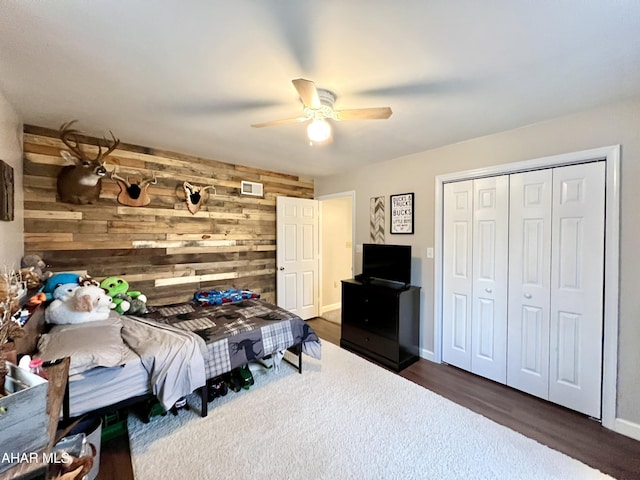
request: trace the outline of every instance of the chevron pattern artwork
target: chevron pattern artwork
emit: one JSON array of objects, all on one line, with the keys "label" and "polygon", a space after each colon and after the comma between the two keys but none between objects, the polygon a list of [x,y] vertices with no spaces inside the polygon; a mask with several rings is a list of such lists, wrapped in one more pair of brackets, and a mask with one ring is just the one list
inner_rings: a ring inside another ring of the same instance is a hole
[{"label": "chevron pattern artwork", "polygon": [[370,200],[370,232],[371,242],[377,244],[385,244],[385,197],[372,197]]}]

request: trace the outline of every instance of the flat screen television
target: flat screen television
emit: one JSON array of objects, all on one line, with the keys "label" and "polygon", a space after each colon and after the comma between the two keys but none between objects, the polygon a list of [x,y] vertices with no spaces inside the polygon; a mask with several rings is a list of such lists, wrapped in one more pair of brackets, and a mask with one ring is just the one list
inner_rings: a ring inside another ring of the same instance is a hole
[{"label": "flat screen television", "polygon": [[401,283],[405,285],[410,285],[411,269],[411,246],[405,245],[371,244],[363,244],[363,260],[362,277],[364,281],[375,280],[384,280]]}]

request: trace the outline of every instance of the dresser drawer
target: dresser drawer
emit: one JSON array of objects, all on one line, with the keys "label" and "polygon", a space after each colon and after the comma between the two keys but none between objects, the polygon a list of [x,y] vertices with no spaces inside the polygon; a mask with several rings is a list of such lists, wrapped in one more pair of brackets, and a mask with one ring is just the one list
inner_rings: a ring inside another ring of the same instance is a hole
[{"label": "dresser drawer", "polygon": [[399,355],[398,344],[396,340],[389,339],[366,330],[350,325],[342,324],[342,339],[352,343],[391,360],[397,361]]}]

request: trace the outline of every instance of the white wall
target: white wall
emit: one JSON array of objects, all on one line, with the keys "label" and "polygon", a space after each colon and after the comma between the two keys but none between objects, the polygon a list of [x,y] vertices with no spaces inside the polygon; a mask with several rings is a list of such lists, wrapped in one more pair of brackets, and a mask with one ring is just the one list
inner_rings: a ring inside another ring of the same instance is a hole
[{"label": "white wall", "polygon": [[6,99],[2,91],[0,91],[0,159],[14,168],[14,188],[15,192],[14,205],[15,219],[11,221],[0,221],[0,265],[19,267],[24,250],[23,192],[23,162],[22,158],[23,138],[22,134],[23,126],[16,112]]},{"label": "white wall", "polygon": [[348,196],[324,200],[321,200],[322,212],[321,218],[322,226],[322,299],[321,312],[328,310],[328,307],[341,303],[341,280],[352,278],[352,198]]},{"label": "white wall", "polygon": [[[350,190],[356,191],[356,242],[360,244],[369,240],[369,197],[385,195],[387,205],[391,194],[415,192],[415,235],[386,235],[386,243],[398,243],[411,244],[413,248],[412,283],[421,286],[421,349],[433,352],[433,315],[434,269],[433,260],[426,258],[426,249],[434,245],[434,191],[435,177],[442,174],[520,161],[617,144],[622,145],[621,174],[620,285],[619,324],[618,417],[640,426],[640,384],[638,373],[640,366],[640,297],[637,286],[640,275],[640,256],[637,251],[640,240],[640,217],[638,210],[640,183],[640,98],[536,124],[427,151],[333,176],[315,178],[315,192],[317,196]],[[360,267],[361,259],[357,258],[355,268],[356,272]],[[425,125],[425,136],[429,126]]]}]

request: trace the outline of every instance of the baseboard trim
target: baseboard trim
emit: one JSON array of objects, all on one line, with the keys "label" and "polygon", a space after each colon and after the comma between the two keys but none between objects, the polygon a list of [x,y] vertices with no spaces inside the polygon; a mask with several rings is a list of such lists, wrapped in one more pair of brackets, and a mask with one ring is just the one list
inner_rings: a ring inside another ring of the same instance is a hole
[{"label": "baseboard trim", "polygon": [[421,358],[428,360],[435,363],[435,359],[434,352],[421,348],[419,354]]},{"label": "baseboard trim", "polygon": [[329,305],[321,306],[320,309],[320,315],[321,315],[329,311],[340,309],[342,305],[341,304],[340,302]]},{"label": "baseboard trim", "polygon": [[614,431],[621,434],[632,438],[636,440],[640,441],[640,424],[625,420],[620,418],[615,419]]}]

